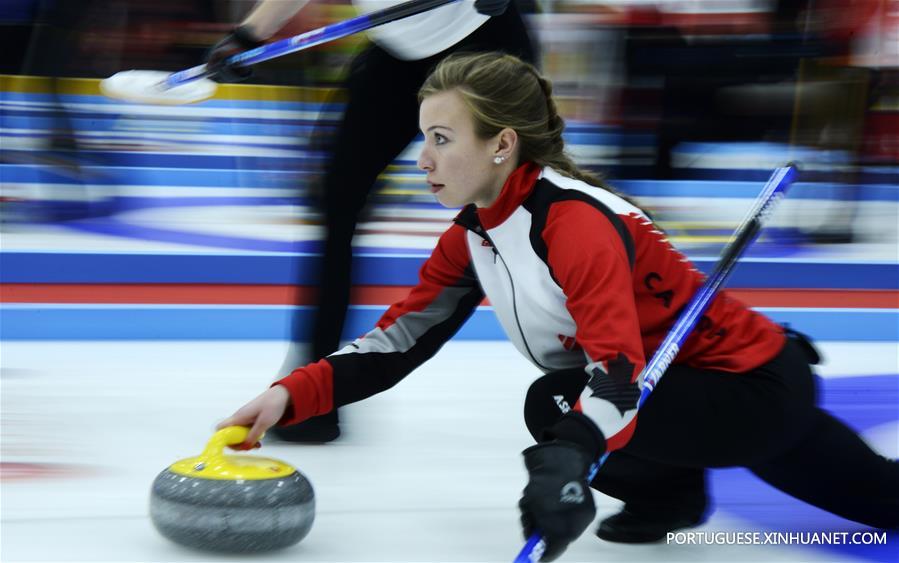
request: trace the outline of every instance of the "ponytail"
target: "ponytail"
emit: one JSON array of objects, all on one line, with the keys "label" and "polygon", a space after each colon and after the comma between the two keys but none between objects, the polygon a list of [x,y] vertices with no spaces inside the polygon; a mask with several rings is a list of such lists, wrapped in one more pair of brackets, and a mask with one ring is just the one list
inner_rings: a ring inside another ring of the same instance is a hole
[{"label": "ponytail", "polygon": [[549,149],[544,155],[535,155],[530,159],[539,165],[549,167],[564,175],[607,190],[612,191],[601,178],[589,172],[580,169],[566,151],[562,135],[565,127],[564,119],[559,115],[555,101],[552,95],[552,85],[550,81],[540,75],[533,69],[538,83],[546,100],[547,114],[547,130],[550,136],[550,140],[548,144]]}]

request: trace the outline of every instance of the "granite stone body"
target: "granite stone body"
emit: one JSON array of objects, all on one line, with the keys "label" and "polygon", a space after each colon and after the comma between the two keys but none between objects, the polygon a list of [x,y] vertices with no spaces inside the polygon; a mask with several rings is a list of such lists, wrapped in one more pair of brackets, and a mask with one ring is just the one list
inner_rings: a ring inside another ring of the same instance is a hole
[{"label": "granite stone body", "polygon": [[282,478],[237,480],[207,479],[182,475],[167,469],[158,475],[152,486],[150,506],[150,513],[154,526],[162,535],[179,544],[207,551],[244,553],[270,551],[295,544],[307,535],[314,521],[315,509],[314,492],[310,483],[301,473],[296,471]]}]

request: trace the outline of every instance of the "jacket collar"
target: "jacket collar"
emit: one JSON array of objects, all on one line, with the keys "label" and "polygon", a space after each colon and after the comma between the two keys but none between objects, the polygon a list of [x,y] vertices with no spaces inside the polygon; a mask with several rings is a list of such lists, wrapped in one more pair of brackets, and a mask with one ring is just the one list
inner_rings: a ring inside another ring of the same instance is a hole
[{"label": "jacket collar", "polygon": [[482,232],[478,227],[488,230],[496,227],[503,223],[529,196],[542,172],[542,167],[529,161],[520,165],[506,180],[496,201],[490,206],[486,208],[479,208],[472,204],[468,205],[460,211],[455,220],[459,224],[476,232]]}]

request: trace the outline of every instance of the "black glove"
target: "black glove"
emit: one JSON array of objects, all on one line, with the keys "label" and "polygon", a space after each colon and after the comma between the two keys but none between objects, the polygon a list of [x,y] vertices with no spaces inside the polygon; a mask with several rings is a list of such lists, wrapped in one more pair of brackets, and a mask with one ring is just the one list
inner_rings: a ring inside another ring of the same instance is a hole
[{"label": "black glove", "polygon": [[521,520],[525,537],[530,537],[536,530],[545,538],[545,550],[540,561],[552,561],[564,552],[568,545],[582,534],[595,517],[595,506],[587,480],[588,473],[592,460],[586,449],[572,442],[555,440],[530,447],[523,452],[525,465],[529,473],[529,480],[519,504],[521,511]]},{"label": "black glove", "polygon": [[244,27],[237,27],[211,48],[207,53],[204,61],[212,76],[220,82],[238,82],[248,79],[252,74],[251,67],[245,66],[240,67],[224,64],[225,59],[236,54],[261,46],[265,43],[255,38]]},{"label": "black glove", "polygon": [[478,13],[489,16],[498,16],[504,13],[508,5],[510,0],[475,0],[475,8]]}]

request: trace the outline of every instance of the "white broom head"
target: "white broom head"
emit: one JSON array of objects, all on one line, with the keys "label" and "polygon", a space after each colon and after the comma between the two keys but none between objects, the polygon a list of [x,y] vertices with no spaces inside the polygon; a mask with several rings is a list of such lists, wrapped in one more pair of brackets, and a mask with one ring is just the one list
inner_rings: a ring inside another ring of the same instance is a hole
[{"label": "white broom head", "polygon": [[162,71],[131,70],[119,72],[100,82],[100,89],[103,94],[109,97],[132,102],[153,104],[176,105],[195,103],[212,97],[216,90],[216,83],[206,78],[194,80],[171,88],[167,88],[165,82],[170,73]]}]

